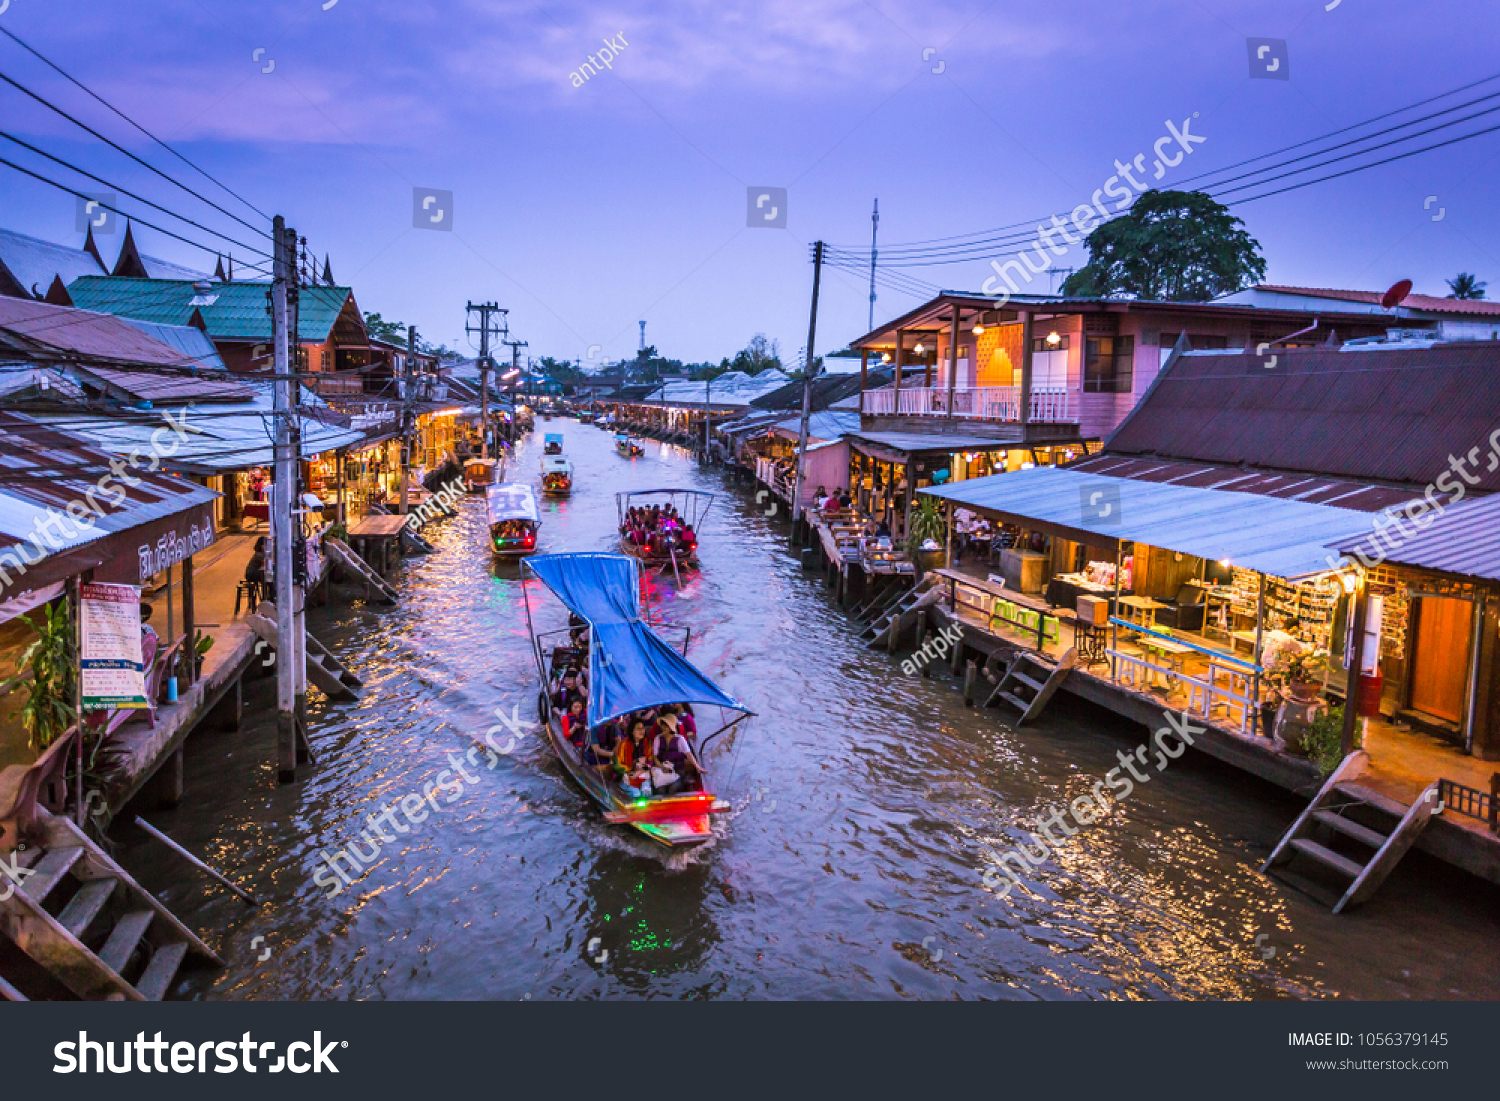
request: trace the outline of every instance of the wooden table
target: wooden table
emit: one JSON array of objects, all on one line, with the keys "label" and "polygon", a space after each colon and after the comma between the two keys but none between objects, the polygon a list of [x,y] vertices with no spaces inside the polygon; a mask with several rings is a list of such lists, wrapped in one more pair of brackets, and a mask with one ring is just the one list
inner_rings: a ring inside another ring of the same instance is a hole
[{"label": "wooden table", "polygon": [[1171,687],[1177,678],[1185,674],[1185,663],[1188,656],[1197,652],[1193,648],[1168,640],[1143,634],[1136,640],[1136,644],[1145,650],[1157,656],[1170,667],[1165,676],[1166,686]]},{"label": "wooden table", "polygon": [[374,514],[365,517],[349,529],[350,542],[366,563],[384,577],[388,572],[393,548],[398,554],[400,549],[400,533],[407,523],[407,516]]},{"label": "wooden table", "polygon": [[1128,621],[1135,622],[1129,613],[1132,609],[1140,615],[1138,626],[1155,629],[1155,614],[1159,610],[1170,606],[1148,597],[1134,596],[1121,596],[1117,604],[1121,607],[1120,616]]}]

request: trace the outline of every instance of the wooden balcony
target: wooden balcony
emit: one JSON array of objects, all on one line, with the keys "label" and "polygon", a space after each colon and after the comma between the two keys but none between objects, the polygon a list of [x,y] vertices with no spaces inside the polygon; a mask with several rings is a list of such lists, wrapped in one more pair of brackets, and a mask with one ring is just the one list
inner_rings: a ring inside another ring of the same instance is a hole
[{"label": "wooden balcony", "polygon": [[[968,420],[1020,424],[1020,389],[1017,385],[996,387],[967,387],[954,389],[950,412],[948,391],[942,387],[885,388],[863,392],[861,411],[866,416],[952,417]],[[1034,387],[1031,393],[1028,421],[1033,424],[1076,425],[1079,421],[1078,401],[1072,391],[1064,387]]]}]

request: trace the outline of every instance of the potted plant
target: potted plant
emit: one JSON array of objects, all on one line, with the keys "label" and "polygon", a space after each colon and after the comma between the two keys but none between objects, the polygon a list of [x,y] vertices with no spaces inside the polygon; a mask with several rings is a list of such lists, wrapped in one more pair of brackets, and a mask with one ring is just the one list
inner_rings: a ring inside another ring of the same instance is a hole
[{"label": "potted plant", "polygon": [[72,625],[67,601],[58,601],[42,610],[38,620],[24,617],[39,637],[17,658],[17,673],[30,673],[32,679],[21,684],[28,697],[21,710],[21,723],[27,733],[31,749],[39,754],[73,725],[75,718],[74,704],[75,682],[71,648]]},{"label": "potted plant", "polygon": [[1325,669],[1328,653],[1294,639],[1287,639],[1269,649],[1271,655],[1265,659],[1266,679],[1269,684],[1291,698],[1306,703],[1316,698],[1319,691],[1319,681]]},{"label": "potted plant", "polygon": [[922,574],[940,565],[945,561],[946,552],[943,545],[946,534],[946,522],[936,502],[931,497],[922,497],[913,510],[905,544],[906,553]]},{"label": "potted plant", "polygon": [[211,636],[206,635],[199,629],[195,634],[193,646],[194,650],[195,674],[195,679],[201,677],[205,656],[215,642]]}]

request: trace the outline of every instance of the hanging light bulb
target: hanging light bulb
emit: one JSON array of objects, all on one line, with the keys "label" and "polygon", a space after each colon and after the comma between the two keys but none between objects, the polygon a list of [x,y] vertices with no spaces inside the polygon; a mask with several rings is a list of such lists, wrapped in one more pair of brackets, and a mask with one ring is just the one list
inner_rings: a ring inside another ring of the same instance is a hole
[{"label": "hanging light bulb", "polygon": [[1060,343],[1061,338],[1059,333],[1055,331],[1051,331],[1046,338],[1047,345],[1048,344],[1055,347]]}]

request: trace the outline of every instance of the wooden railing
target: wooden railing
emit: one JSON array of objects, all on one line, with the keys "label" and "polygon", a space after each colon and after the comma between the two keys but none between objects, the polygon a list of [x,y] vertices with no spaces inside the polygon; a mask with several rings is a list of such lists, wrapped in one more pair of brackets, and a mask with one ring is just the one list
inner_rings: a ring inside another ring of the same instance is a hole
[{"label": "wooden railing", "polygon": [[[862,413],[873,415],[950,416],[949,395],[945,387],[909,387],[898,391],[893,388],[867,391],[862,395]],[[950,414],[956,417],[1019,423],[1020,388],[1016,386],[954,388]],[[1065,387],[1032,388],[1029,421],[1036,423],[1075,423],[1080,419],[1072,391]]]}]

